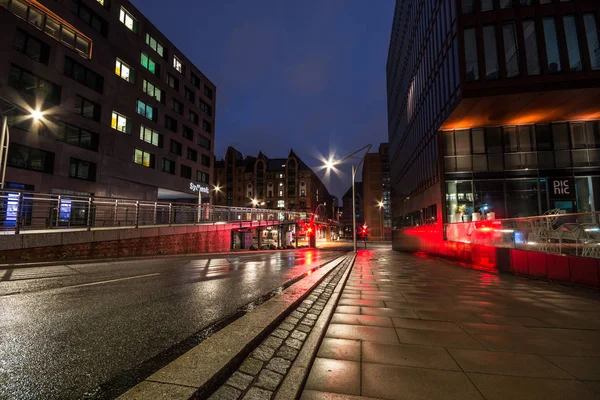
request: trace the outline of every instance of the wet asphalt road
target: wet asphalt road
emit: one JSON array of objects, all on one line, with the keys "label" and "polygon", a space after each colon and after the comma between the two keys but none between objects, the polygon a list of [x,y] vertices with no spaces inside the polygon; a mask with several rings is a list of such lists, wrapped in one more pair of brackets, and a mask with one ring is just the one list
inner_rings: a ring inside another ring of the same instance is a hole
[{"label": "wet asphalt road", "polygon": [[300,250],[292,252],[264,253],[245,255],[149,259],[0,270],[0,399],[76,399],[91,394],[101,394],[98,387],[183,341],[202,329],[231,314],[242,306],[275,289],[309,269],[340,254],[332,251]]}]

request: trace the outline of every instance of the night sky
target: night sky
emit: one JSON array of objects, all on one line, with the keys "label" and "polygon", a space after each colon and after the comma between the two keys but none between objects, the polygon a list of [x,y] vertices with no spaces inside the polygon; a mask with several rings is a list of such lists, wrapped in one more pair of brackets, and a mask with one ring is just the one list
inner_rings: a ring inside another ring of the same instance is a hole
[{"label": "night sky", "polygon": [[[287,157],[291,147],[311,168],[321,165],[317,154],[327,155],[334,150],[340,157],[370,142],[376,150],[380,142],[387,141],[385,66],[395,0],[168,0],[133,0],[134,4],[217,86],[215,152],[218,159],[223,159],[227,146],[233,146],[245,154],[256,155],[260,149],[271,158]],[[332,193],[341,197],[350,185],[350,165],[342,167],[344,174],[340,177],[324,177],[324,171],[318,172]]]}]

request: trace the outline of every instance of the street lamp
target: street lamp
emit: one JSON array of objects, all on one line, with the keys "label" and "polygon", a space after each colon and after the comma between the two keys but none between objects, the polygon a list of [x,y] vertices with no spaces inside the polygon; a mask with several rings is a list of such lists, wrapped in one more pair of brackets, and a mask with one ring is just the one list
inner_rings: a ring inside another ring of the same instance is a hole
[{"label": "street lamp", "polygon": [[380,213],[381,234],[381,241],[385,240],[384,239],[384,232],[383,215],[384,201],[379,201],[377,206],[379,207]]},{"label": "street lamp", "polygon": [[[0,126],[0,167],[2,168],[0,176],[0,189],[4,189],[8,155],[10,140],[10,135],[8,127],[8,118],[5,114],[10,111],[14,109],[19,108],[15,106],[3,113]],[[42,121],[44,113],[38,109],[34,109],[30,111],[29,116],[31,118],[36,122]]]},{"label": "street lamp", "polygon": [[[357,246],[356,223],[356,209],[355,186],[355,180],[357,171],[360,167],[363,162],[366,155],[370,150],[372,146],[371,144],[368,144],[337,161],[330,159],[325,161],[325,168],[329,171],[333,170],[335,166],[342,163],[347,160],[351,158],[359,160],[358,164],[352,164],[352,203],[353,237],[353,244],[354,252],[357,253]],[[354,155],[364,150],[366,150],[365,154],[359,158]]]},{"label": "street lamp", "polygon": [[257,199],[252,199],[251,202],[254,207],[256,207],[259,203]]}]

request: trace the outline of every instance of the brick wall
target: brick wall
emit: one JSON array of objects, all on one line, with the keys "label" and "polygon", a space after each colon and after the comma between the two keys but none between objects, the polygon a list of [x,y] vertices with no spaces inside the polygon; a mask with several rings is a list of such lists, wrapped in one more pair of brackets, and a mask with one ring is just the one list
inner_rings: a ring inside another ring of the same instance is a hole
[{"label": "brick wall", "polygon": [[231,230],[220,230],[167,235],[162,235],[125,239],[82,243],[11,250],[5,250],[1,252],[0,261],[5,262],[40,261],[52,261],[64,259],[109,258],[195,253],[220,252],[230,251],[231,245]]}]

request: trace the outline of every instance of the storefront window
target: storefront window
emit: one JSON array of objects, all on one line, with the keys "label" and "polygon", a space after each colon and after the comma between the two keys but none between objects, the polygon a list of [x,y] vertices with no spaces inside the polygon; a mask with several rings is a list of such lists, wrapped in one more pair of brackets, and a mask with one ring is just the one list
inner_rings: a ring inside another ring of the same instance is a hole
[{"label": "storefront window", "polygon": [[471,220],[471,216],[473,212],[473,204],[472,181],[451,181],[446,183],[446,207],[447,219],[449,223],[456,222],[467,222]]},{"label": "storefront window", "polygon": [[592,183],[592,181],[590,177],[575,178],[576,195],[577,207],[577,212],[589,212],[593,211]]},{"label": "storefront window", "polygon": [[505,218],[504,180],[488,180],[484,181],[474,181],[475,191],[474,195],[475,197],[474,208],[475,212],[481,213],[481,218],[484,219],[487,217],[497,219]]},{"label": "storefront window", "polygon": [[539,215],[539,200],[538,183],[537,179],[532,179],[528,180],[506,180],[506,200],[508,212],[508,218],[515,218]]}]

